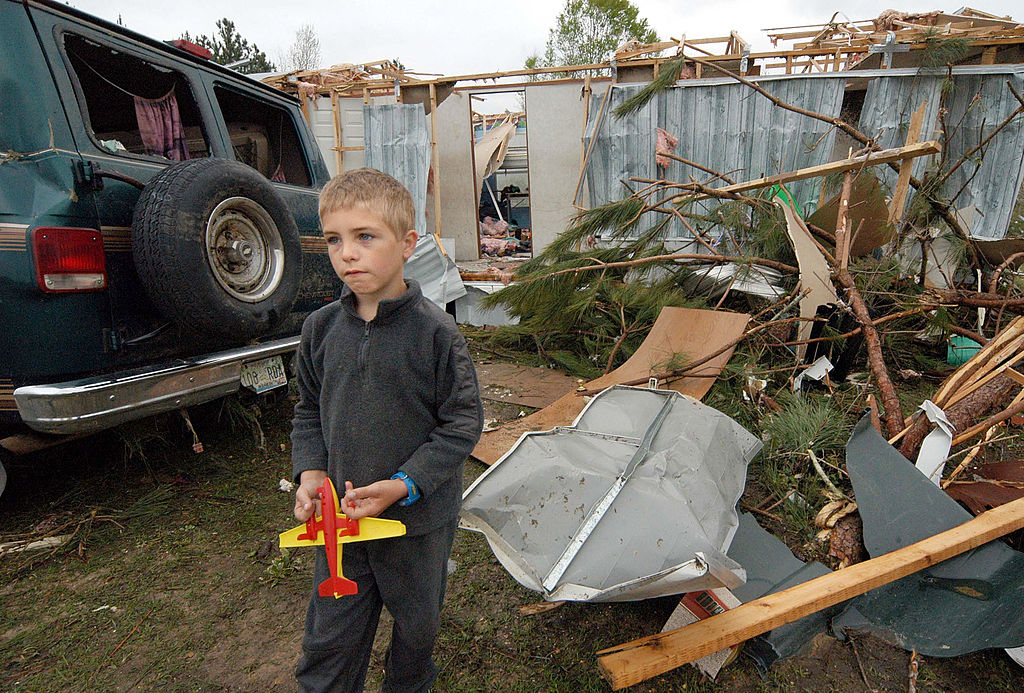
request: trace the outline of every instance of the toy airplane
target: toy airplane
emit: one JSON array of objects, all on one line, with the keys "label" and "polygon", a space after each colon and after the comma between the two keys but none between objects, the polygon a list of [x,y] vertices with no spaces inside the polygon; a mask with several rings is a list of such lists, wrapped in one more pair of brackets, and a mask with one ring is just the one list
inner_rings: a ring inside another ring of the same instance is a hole
[{"label": "toy airplane", "polygon": [[368,517],[357,520],[351,520],[338,510],[339,506],[338,497],[330,478],[325,478],[322,486],[318,488],[320,494],[322,515],[310,517],[305,524],[279,534],[280,547],[294,547],[323,545],[326,551],[330,576],[318,586],[318,595],[338,597],[357,593],[357,583],[344,577],[341,570],[342,544],[401,536],[406,533],[406,527],[399,521]]}]

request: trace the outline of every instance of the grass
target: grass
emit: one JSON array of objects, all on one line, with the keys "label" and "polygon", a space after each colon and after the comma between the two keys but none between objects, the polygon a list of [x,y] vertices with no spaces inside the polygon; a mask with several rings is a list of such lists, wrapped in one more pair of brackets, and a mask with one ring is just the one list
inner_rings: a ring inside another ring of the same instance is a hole
[{"label": "grass", "polygon": [[[260,414],[246,401],[239,409],[258,418],[237,417],[235,430],[217,418],[218,405],[192,410],[192,420],[207,452],[192,453],[192,437],[178,416],[154,423],[163,433],[127,455],[124,441],[112,433],[47,451],[14,465],[0,516],[0,536],[29,532],[41,524],[93,518],[90,532],[52,556],[5,556],[0,563],[0,690],[21,692],[74,690],[261,691],[294,690],[292,672],[298,655],[312,568],[312,551],[278,551],[276,534],[292,526],[291,496],[277,491],[278,479],[290,476],[288,432],[291,402],[283,397],[264,403]],[[674,606],[674,598],[615,604],[569,604],[539,615],[523,615],[519,609],[541,597],[517,584],[494,558],[482,535],[459,531],[452,555],[458,567],[451,577],[435,659],[440,671],[436,691],[608,691],[596,668],[595,651],[659,631]],[[846,437],[855,396],[840,388],[832,397],[819,390],[802,399],[779,396],[779,420],[762,422],[770,442],[752,466],[745,503],[755,503],[793,486],[809,504],[785,503],[776,509],[785,522],[765,525],[798,548],[807,541],[806,527],[821,501],[819,484],[803,458],[790,453],[791,447],[808,445],[829,461]],[[716,691],[865,690],[849,646],[827,638],[824,647],[777,665],[763,678],[745,658],[727,667],[713,686],[693,668],[686,666],[632,688],[636,691]],[[1000,653],[984,653],[950,660],[924,659],[921,690],[1021,690],[1024,672]],[[902,690],[906,684],[906,653],[862,635],[857,641],[860,657],[871,660],[871,686]],[[725,399],[746,425],[761,431],[755,406],[730,399],[740,379],[723,381],[709,399]],[[384,619],[370,667],[369,688],[379,684],[388,624]],[[470,483],[485,467],[469,461],[464,482]],[[505,407],[504,417],[515,417],[520,407]]]}]

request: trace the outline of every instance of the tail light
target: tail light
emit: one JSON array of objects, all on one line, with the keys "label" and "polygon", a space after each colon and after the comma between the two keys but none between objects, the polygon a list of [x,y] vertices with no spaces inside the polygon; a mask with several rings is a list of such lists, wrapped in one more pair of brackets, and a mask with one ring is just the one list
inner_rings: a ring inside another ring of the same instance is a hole
[{"label": "tail light", "polygon": [[33,230],[32,242],[36,265],[36,274],[39,287],[46,292],[76,292],[103,290],[107,283],[103,244],[100,232],[92,229],[41,227]]}]

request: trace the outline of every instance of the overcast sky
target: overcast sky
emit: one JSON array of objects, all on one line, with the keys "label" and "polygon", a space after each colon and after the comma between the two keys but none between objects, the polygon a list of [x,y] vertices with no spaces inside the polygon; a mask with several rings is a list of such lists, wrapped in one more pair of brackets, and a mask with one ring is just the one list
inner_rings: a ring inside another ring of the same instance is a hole
[{"label": "overcast sky", "polygon": [[[564,4],[559,0],[516,0],[512,2],[432,2],[421,0],[298,0],[287,2],[263,0],[181,0],[171,3],[142,0],[71,0],[70,5],[114,22],[120,20],[128,28],[161,40],[174,39],[187,31],[193,35],[214,33],[216,20],[223,17],[233,20],[242,36],[258,45],[275,63],[294,40],[296,31],[304,24],[314,24],[320,37],[324,67],[341,62],[359,63],[398,57],[408,70],[449,75],[519,69],[530,54],[543,52],[549,31]],[[827,2],[823,0],[773,0],[724,0],[688,4],[679,0],[633,0],[660,38],[723,36],[734,29],[757,50],[771,50],[763,28],[826,23],[837,10],[852,20],[870,19],[894,4],[887,2]],[[998,15],[1024,15],[1019,0],[996,0],[974,5],[979,9]],[[897,8],[903,11],[957,10],[961,5],[940,6],[915,3]]]}]

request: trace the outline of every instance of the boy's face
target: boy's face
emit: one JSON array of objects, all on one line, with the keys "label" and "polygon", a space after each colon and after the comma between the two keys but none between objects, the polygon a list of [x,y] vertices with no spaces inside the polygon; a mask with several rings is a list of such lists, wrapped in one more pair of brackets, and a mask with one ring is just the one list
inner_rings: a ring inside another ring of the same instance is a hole
[{"label": "boy's face", "polygon": [[409,230],[397,235],[376,213],[361,207],[344,207],[325,214],[321,219],[330,261],[337,275],[349,286],[360,302],[368,302],[375,305],[382,300],[397,298],[406,290],[403,274],[404,263],[413,253],[418,236],[415,230]]}]

